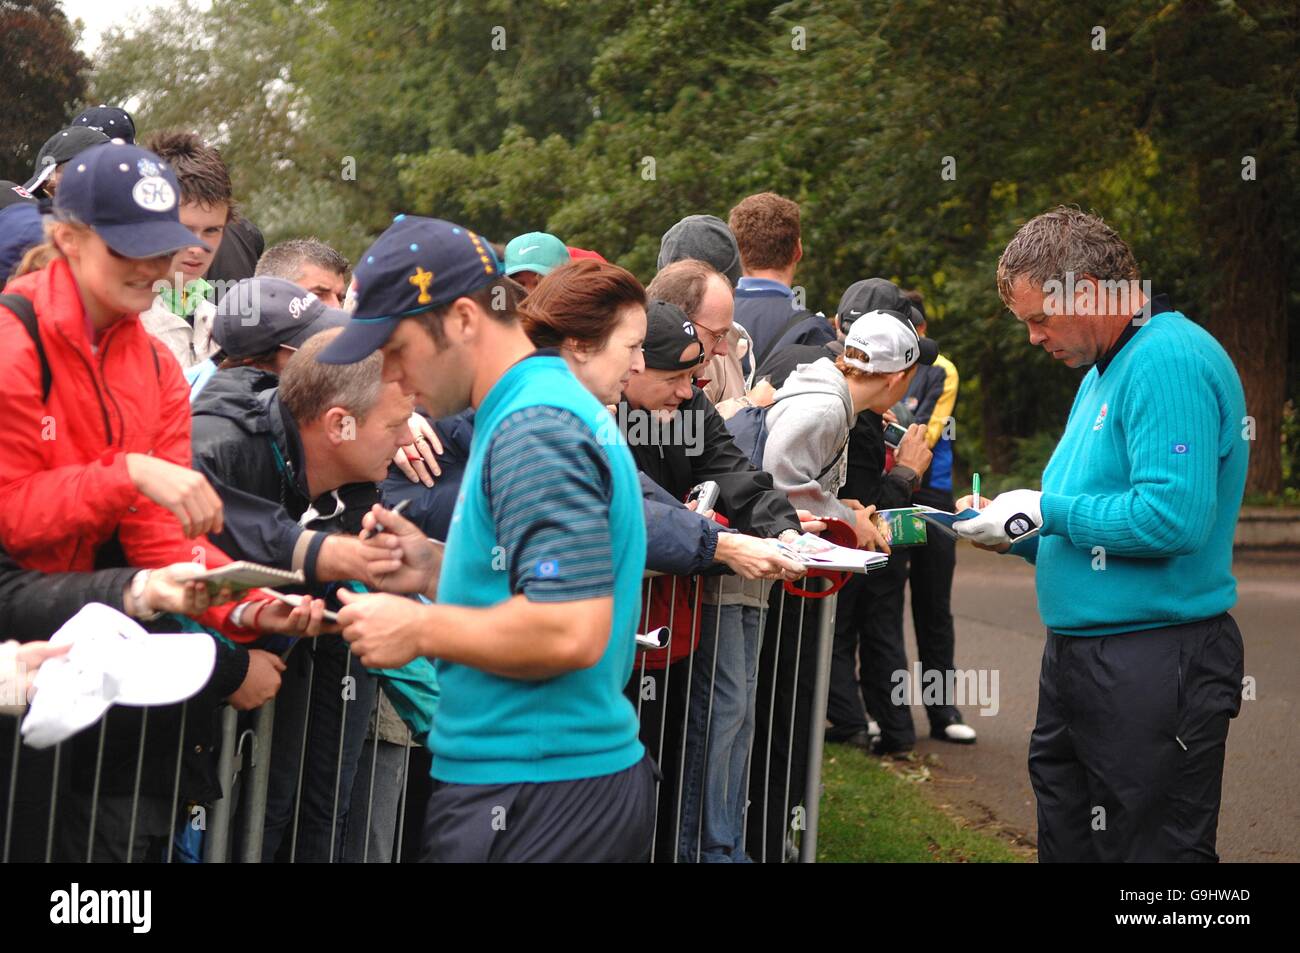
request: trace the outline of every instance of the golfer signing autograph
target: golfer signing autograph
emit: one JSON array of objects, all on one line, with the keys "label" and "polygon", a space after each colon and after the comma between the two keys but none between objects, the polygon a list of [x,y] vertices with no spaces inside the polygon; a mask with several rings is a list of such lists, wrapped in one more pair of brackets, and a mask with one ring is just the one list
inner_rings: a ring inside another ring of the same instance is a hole
[{"label": "golfer signing autograph", "polygon": [[1242,636],[1229,612],[1237,599],[1231,549],[1247,471],[1246,408],[1238,373],[1218,341],[1158,296],[1149,300],[1140,290],[1135,259],[1126,243],[1096,216],[1060,207],[1026,222],[1001,255],[997,273],[999,293],[1036,344],[1070,367],[1092,366],[1079,387],[1065,430],[1041,478],[1042,492],[1015,489],[991,500],[959,500],[958,509],[980,506],[980,515],[956,525],[961,535],[982,546],[1018,555],[1035,564],[1039,611],[1048,630],[1040,675],[1038,717],[1029,745],[1029,771],[1037,799],[1039,858],[1043,861],[1214,861],[1228,721],[1239,711],[1243,666]]}]

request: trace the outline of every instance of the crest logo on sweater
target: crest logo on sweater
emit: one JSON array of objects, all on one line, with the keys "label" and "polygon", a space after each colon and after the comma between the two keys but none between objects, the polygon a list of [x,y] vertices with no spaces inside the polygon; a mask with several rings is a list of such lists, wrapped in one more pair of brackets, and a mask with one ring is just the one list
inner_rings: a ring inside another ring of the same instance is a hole
[{"label": "crest logo on sweater", "polygon": [[1092,428],[1094,432],[1102,430],[1108,411],[1108,405],[1103,403]]}]

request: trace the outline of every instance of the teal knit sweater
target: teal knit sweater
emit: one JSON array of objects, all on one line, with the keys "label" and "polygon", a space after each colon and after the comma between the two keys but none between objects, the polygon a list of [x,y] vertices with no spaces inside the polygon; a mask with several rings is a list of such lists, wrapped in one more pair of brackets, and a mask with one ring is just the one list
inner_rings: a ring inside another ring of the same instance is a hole
[{"label": "teal knit sweater", "polygon": [[1115,356],[1103,374],[1094,366],[1081,382],[1062,437],[1043,474],[1041,506],[1043,523],[1039,537],[1016,544],[1011,551],[1035,563],[1039,613],[1049,629],[1064,635],[1091,636],[1160,627],[1209,618],[1229,610],[1236,602],[1236,583],[1231,571],[1233,538],[1245,483],[1249,446],[1244,396],[1240,380],[1228,355],[1209,333],[1176,311],[1153,315]]}]

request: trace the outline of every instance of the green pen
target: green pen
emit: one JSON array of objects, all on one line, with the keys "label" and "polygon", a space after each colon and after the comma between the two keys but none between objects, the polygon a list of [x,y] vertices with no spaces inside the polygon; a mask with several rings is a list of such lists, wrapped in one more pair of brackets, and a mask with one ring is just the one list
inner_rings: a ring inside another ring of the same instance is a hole
[{"label": "green pen", "polygon": [[972,494],[973,500],[972,505],[977,511],[980,507],[980,476],[978,472],[972,474]]}]

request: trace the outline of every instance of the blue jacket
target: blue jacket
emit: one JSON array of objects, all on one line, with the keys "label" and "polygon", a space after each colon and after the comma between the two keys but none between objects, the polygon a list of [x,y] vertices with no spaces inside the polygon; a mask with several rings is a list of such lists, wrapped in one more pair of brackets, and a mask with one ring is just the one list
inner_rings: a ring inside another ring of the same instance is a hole
[{"label": "blue jacket", "polygon": [[5,285],[26,252],[44,240],[43,222],[38,207],[29,203],[22,202],[0,209],[0,289]]}]

